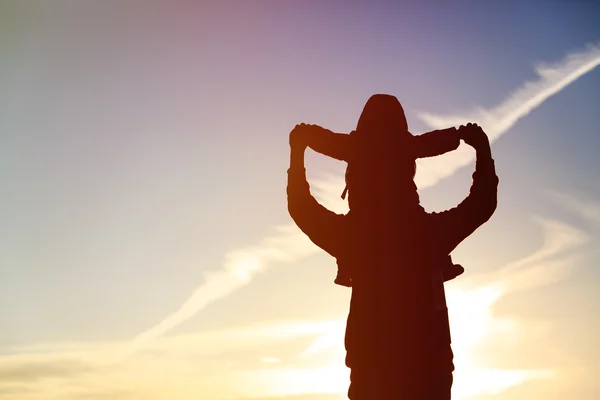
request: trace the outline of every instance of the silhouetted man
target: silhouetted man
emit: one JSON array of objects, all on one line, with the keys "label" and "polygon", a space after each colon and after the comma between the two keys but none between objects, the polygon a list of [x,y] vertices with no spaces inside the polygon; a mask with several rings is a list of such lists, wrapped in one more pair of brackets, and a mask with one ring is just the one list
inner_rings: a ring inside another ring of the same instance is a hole
[{"label": "silhouetted man", "polygon": [[[345,215],[336,214],[323,207],[311,196],[304,169],[304,153],[307,146],[306,127],[298,127],[290,133],[291,158],[288,173],[288,208],[293,219],[314,243],[351,268],[352,294],[345,339],[347,353],[346,364],[351,370],[351,384],[348,395],[353,400],[388,398],[426,399],[449,399],[453,369],[450,339],[441,268],[452,250],[493,214],[496,206],[498,181],[487,137],[481,128],[471,124],[458,130],[460,138],[475,149],[478,155],[470,195],[455,208],[441,213],[426,213],[412,194],[413,187],[406,185],[407,177],[414,176],[414,162],[407,162],[406,157],[392,157],[392,153],[378,154],[360,151],[346,175],[350,212]],[[374,149],[380,153],[384,147]]]}]

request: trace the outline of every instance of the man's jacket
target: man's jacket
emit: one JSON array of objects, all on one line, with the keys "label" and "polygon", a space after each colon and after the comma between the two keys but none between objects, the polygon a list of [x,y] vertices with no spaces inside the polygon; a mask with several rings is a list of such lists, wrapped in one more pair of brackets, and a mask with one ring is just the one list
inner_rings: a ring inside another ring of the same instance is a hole
[{"label": "man's jacket", "polygon": [[408,215],[405,210],[397,215],[392,213],[377,217],[356,215],[351,211],[345,215],[335,213],[320,205],[311,194],[304,168],[291,167],[288,171],[287,197],[289,213],[300,229],[318,246],[338,260],[352,266],[352,295],[347,324],[345,342],[347,353],[346,363],[351,368],[377,369],[405,365],[426,367],[427,362],[439,346],[449,345],[450,337],[442,274],[440,268],[454,248],[490,218],[496,208],[498,179],[492,158],[478,158],[469,195],[456,207],[440,213],[427,213],[418,203]]}]

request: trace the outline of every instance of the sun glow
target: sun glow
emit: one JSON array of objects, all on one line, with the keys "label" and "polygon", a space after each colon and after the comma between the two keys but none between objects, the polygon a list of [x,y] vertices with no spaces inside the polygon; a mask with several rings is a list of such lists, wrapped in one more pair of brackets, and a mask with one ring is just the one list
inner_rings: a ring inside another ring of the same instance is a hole
[{"label": "sun glow", "polygon": [[453,398],[462,399],[478,394],[495,394],[531,379],[551,376],[551,372],[534,370],[530,371],[495,369],[486,367],[486,353],[491,347],[489,340],[492,335],[501,335],[507,337],[518,334],[519,328],[518,322],[514,320],[495,316],[492,309],[494,305],[504,294],[501,285],[491,285],[471,290],[449,290],[447,294],[453,342],[452,346],[455,357],[454,361],[456,369],[454,375]]},{"label": "sun glow", "polygon": [[[471,290],[450,288],[447,293],[447,300],[451,315],[451,325],[456,368],[453,389],[453,399],[465,399],[476,394],[495,394],[531,379],[552,377],[552,371],[524,370],[508,370],[486,367],[485,349],[489,347],[488,339],[493,335],[514,335],[518,333],[519,325],[517,321],[497,317],[493,313],[492,307],[504,294],[501,285],[490,285]],[[267,394],[257,386],[260,380],[253,379],[254,385],[263,395],[286,395],[316,393],[339,393],[343,397],[349,385],[349,371],[343,364],[344,355],[343,340],[345,321],[339,320],[323,325],[323,330],[298,357],[302,364],[309,364],[304,368],[269,369],[264,371],[265,380],[260,384],[268,384],[269,389]]]}]

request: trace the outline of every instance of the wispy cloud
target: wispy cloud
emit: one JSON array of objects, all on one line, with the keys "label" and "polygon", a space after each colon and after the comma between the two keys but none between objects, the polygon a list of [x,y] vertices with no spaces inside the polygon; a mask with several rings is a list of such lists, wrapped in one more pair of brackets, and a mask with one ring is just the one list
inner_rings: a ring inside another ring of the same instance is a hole
[{"label": "wispy cloud", "polygon": [[543,241],[541,247],[529,255],[509,264],[495,272],[478,276],[473,279],[466,279],[463,285],[448,290],[448,306],[451,312],[451,318],[456,366],[454,393],[460,399],[479,394],[495,394],[533,379],[560,378],[561,368],[574,366],[563,366],[564,360],[551,360],[547,362],[539,362],[536,368],[524,369],[518,365],[520,358],[517,354],[510,359],[517,368],[492,368],[488,360],[500,357],[506,350],[501,343],[511,342],[511,348],[517,348],[516,342],[527,343],[526,347],[531,351],[541,351],[549,354],[549,338],[542,336],[520,319],[519,311],[515,309],[510,317],[499,316],[495,311],[495,307],[510,294],[554,283],[567,278],[582,255],[582,248],[590,239],[589,235],[581,230],[563,222],[541,218],[533,219],[541,230]]},{"label": "wispy cloud", "polygon": [[[538,107],[545,101],[587,73],[595,69],[600,63],[600,43],[587,46],[586,50],[570,53],[558,62],[546,64],[542,62],[535,67],[535,71],[538,76],[536,80],[526,82],[520,87],[515,90],[500,104],[490,109],[477,109],[453,115],[441,115],[425,112],[418,113],[418,117],[429,126],[434,129],[440,129],[472,122],[476,122],[482,126],[493,142],[505,133],[521,119]],[[467,149],[460,149],[441,158],[425,159],[420,161],[416,179],[420,188],[431,186],[473,160],[474,154]]]},{"label": "wispy cloud", "polygon": [[[39,379],[44,379],[50,377],[57,377],[73,376],[83,374],[89,371],[89,366],[74,357],[64,359],[59,362],[56,359],[52,358],[46,360],[38,359],[29,360],[29,362],[12,364],[7,361],[0,363],[0,381],[12,381],[16,382],[21,381],[31,383]],[[22,361],[23,357],[19,359]]]},{"label": "wispy cloud", "polygon": [[[226,255],[222,268],[206,274],[204,283],[200,285],[183,305],[156,325],[141,333],[132,342],[127,354],[149,340],[156,338],[195,315],[209,304],[226,296],[250,282],[255,275],[274,263],[289,262],[302,258],[317,250],[294,225],[279,227],[275,234],[264,239],[258,245],[232,252]],[[547,99],[600,64],[600,46],[592,45],[583,51],[570,54],[555,64],[540,64],[535,68],[539,77],[536,81],[528,82],[513,92],[507,99],[497,106],[489,110],[481,109],[459,115],[443,116],[420,112],[419,117],[431,127],[435,129],[459,125],[469,121],[480,123],[493,140],[497,139],[519,120],[541,104]],[[472,161],[473,153],[466,149],[460,149],[440,159],[428,159],[419,164],[416,180],[420,188],[430,186],[453,173],[458,169]],[[315,196],[335,211],[342,213],[348,206],[339,199],[339,193],[343,185],[343,178],[330,176],[321,182],[314,183]]]},{"label": "wispy cloud", "polygon": [[582,254],[572,251],[580,248],[590,240],[586,233],[568,224],[562,222],[540,218],[534,219],[542,229],[544,236],[544,246],[531,255],[505,267],[496,279],[498,285],[502,285],[505,291],[513,291],[526,289],[560,280],[566,276],[576,260]]},{"label": "wispy cloud", "polygon": [[287,225],[274,228],[275,233],[265,238],[257,245],[233,251],[227,254],[222,267],[205,274],[205,280],[179,308],[156,325],[136,336],[122,356],[127,355],[148,341],[158,337],[192,317],[208,305],[230,294],[234,291],[248,284],[256,274],[263,272],[268,266],[274,263],[292,262],[318,250],[306,236],[293,225]]},{"label": "wispy cloud", "polygon": [[595,224],[600,224],[600,201],[587,198],[578,197],[572,194],[562,193],[554,191],[549,191],[548,194],[550,198],[563,207],[567,209],[572,213],[582,218],[586,221]]},{"label": "wispy cloud", "polygon": [[306,341],[337,328],[338,323],[333,321],[292,321],[288,320],[162,337],[147,343],[143,350],[136,353],[116,364],[108,362],[110,355],[121,350],[128,342],[90,342],[30,345],[19,348],[15,354],[0,354],[0,399],[55,400],[89,398],[148,399],[152,400],[197,398],[218,399],[239,399],[261,396],[302,394],[305,388],[299,380],[310,379],[318,383],[311,392],[321,392],[338,388],[318,375],[333,368],[315,370],[307,363],[299,363],[294,360],[296,354],[301,352]]}]

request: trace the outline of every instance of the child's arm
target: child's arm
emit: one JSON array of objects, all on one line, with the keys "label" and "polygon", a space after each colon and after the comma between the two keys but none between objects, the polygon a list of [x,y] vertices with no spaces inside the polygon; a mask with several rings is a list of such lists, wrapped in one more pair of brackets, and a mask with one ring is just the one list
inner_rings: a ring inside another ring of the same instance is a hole
[{"label": "child's arm", "polygon": [[453,127],[448,129],[436,130],[412,137],[412,146],[413,156],[415,159],[419,158],[434,157],[456,149],[460,143],[460,137],[456,128]]}]

